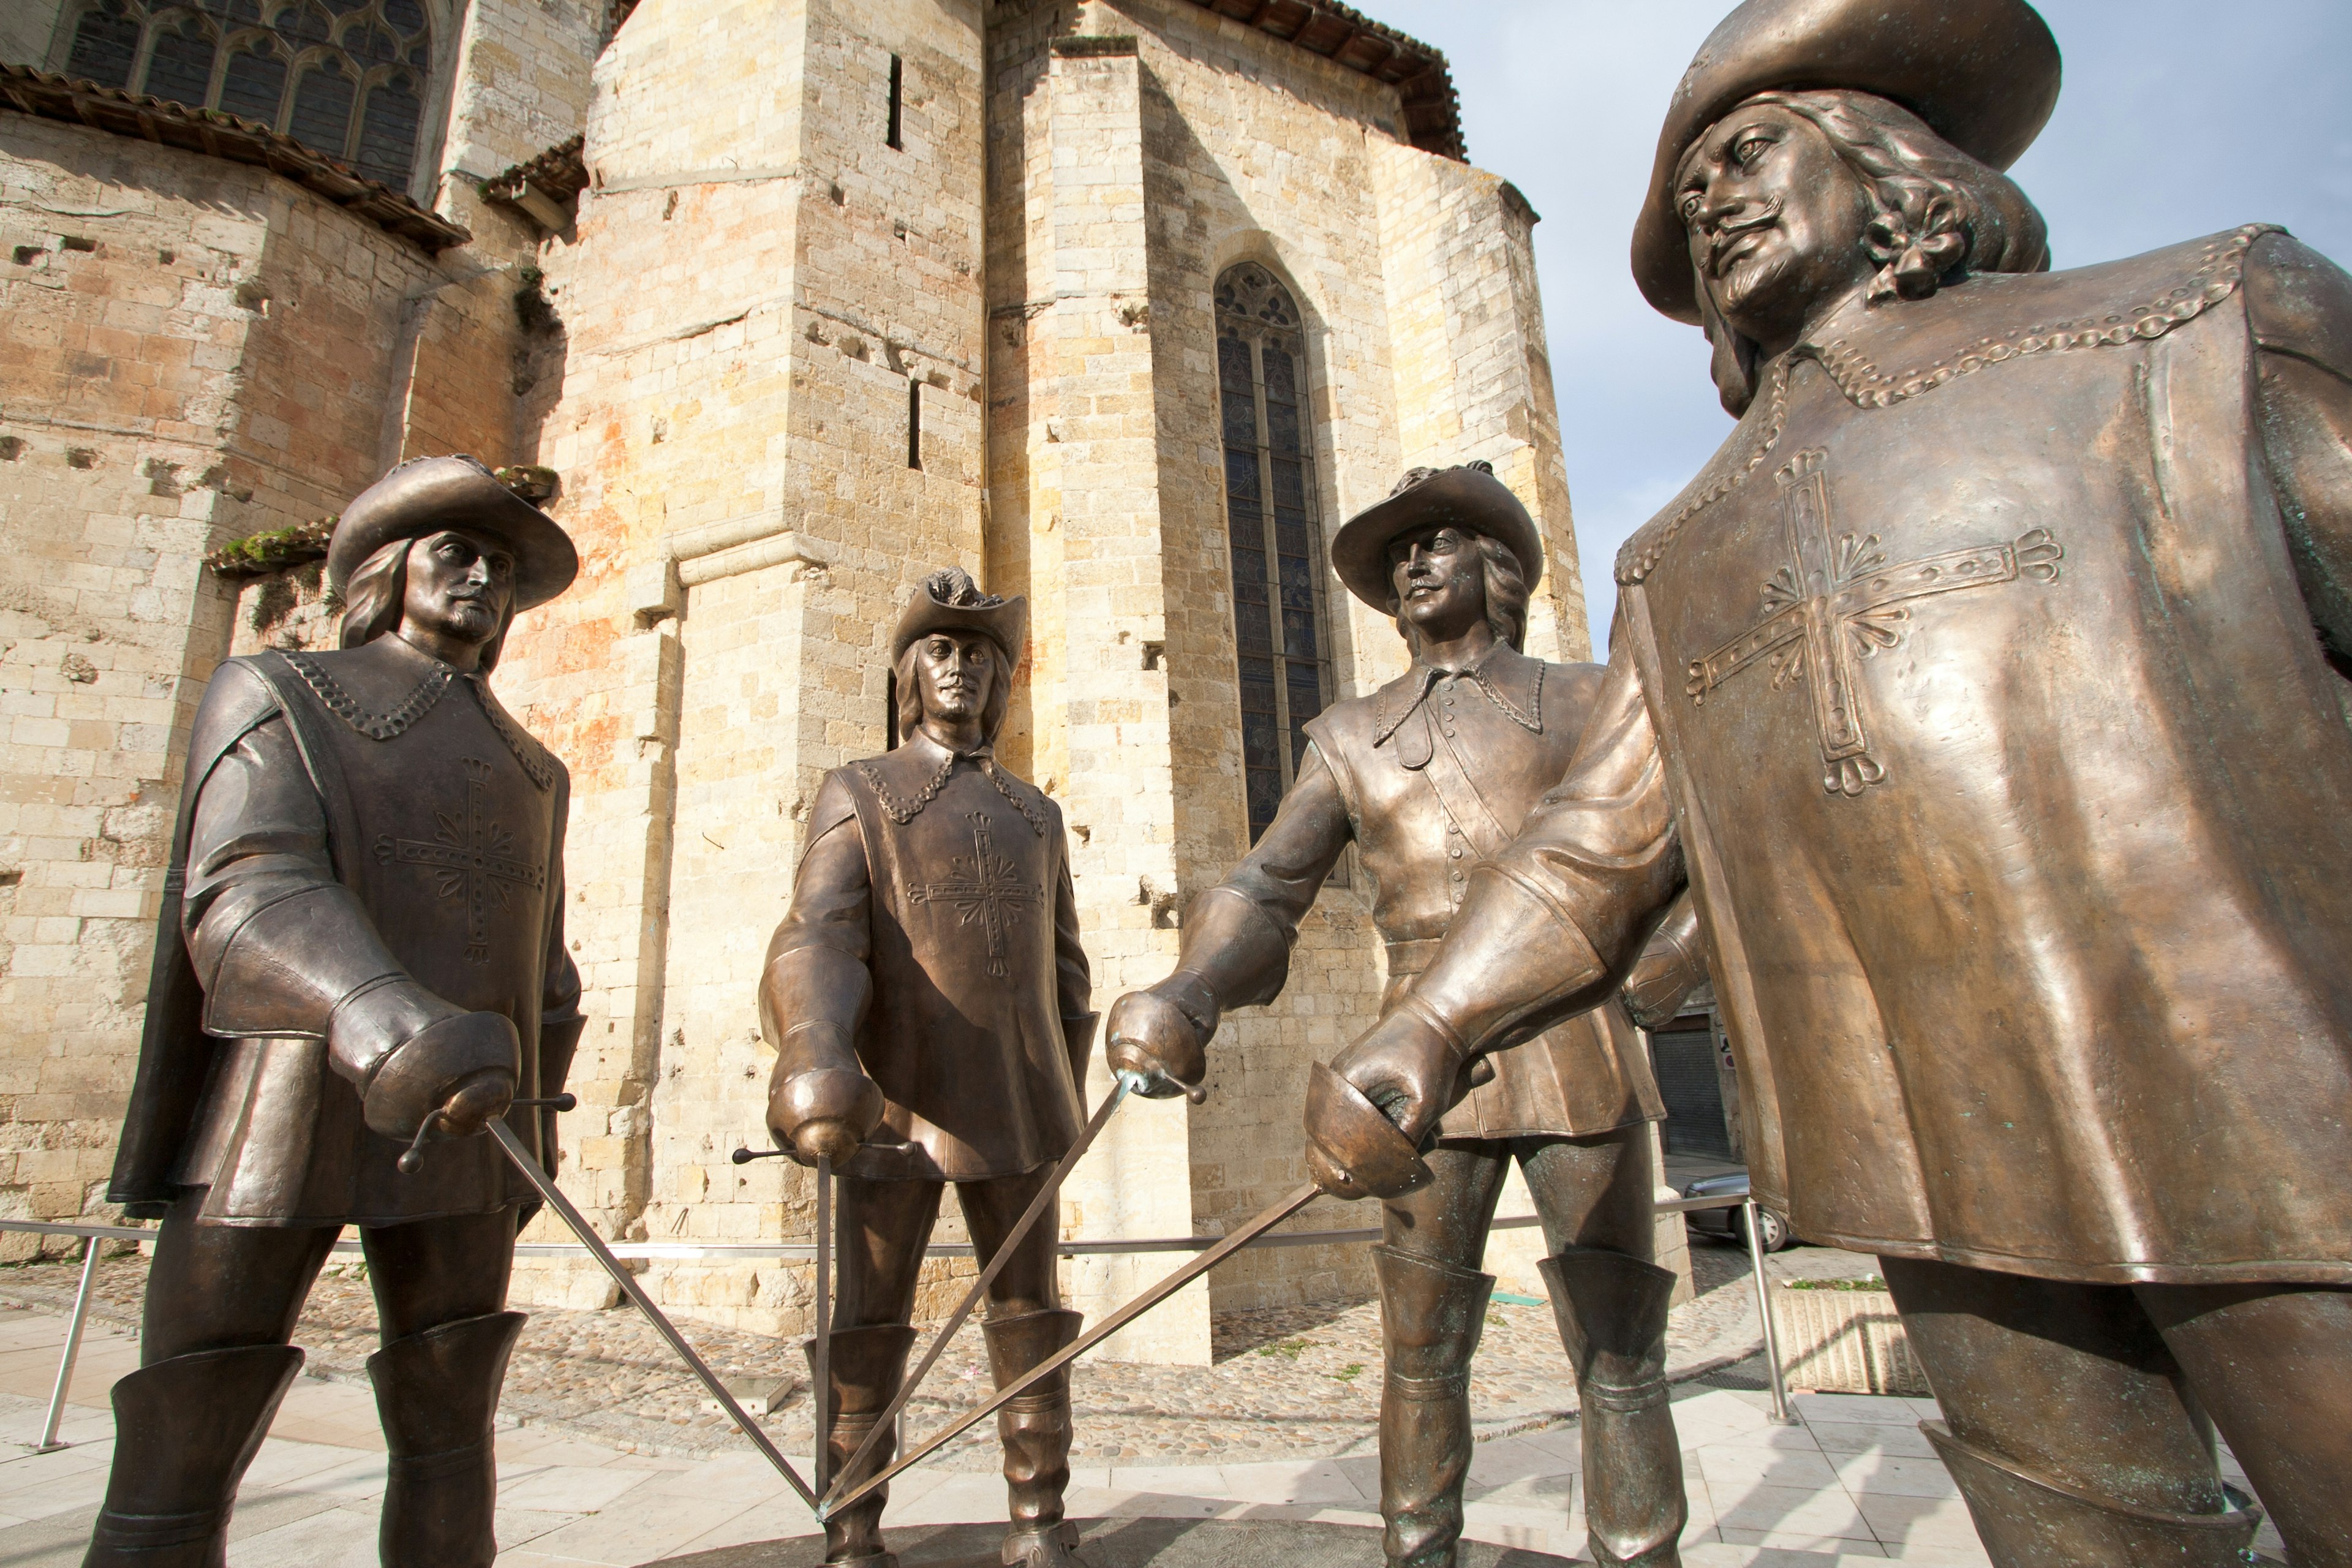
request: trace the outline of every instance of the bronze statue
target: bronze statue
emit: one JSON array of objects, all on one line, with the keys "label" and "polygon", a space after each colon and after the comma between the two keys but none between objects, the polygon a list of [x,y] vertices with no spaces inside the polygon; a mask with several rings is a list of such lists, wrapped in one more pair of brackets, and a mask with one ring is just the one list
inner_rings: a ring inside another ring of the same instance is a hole
[{"label": "bronze statue", "polygon": [[[830,772],[817,795],[789,909],[771,944],[760,995],[763,1030],[777,1051],[767,1118],[780,1146],[840,1173],[838,1279],[830,1342],[827,1466],[835,1476],[865,1443],[904,1378],[917,1279],[946,1184],[952,1182],[983,1268],[1085,1121],[1079,1096],[1095,1023],[1061,816],[1054,802],[997,764],[992,751],[1025,639],[1026,600],[982,595],[959,569],[929,576],[894,633],[891,654],[901,706],[897,749]],[[1003,1561],[1033,1568],[1066,1568],[1078,1536],[1062,1512],[1071,1433],[1067,1373],[1055,1372],[999,1413],[1011,1517]],[[1034,1367],[1076,1337],[1083,1318],[1059,1302],[1055,1226],[1036,1225],[991,1286],[983,1333],[999,1385]],[[881,1542],[886,1486],[825,1520],[826,1562],[884,1568],[896,1561]],[[888,1464],[896,1445],[886,1432],[846,1481],[861,1480]]]},{"label": "bronze statue", "polygon": [[[1185,914],[1178,970],[1156,986],[1121,997],[1110,1016],[1108,1060],[1160,1096],[1200,1089],[1210,1039],[1224,1011],[1272,1002],[1283,987],[1297,927],[1348,844],[1355,842],[1375,893],[1374,921],[1388,947],[1388,997],[1401,994],[1454,920],[1472,865],[1507,844],[1528,808],[1566,767],[1603,673],[1599,666],[1549,664],[1520,653],[1528,593],[1543,570],[1542,539],[1524,507],[1486,464],[1408,472],[1389,498],[1349,521],[1332,541],[1334,571],[1359,598],[1392,616],[1414,655],[1412,671],[1370,696],[1339,703],[1310,722],[1294,783],[1259,841],[1223,884],[1199,895]],[[1437,1125],[1433,1183],[1389,1199],[1374,1262],[1381,1289],[1386,1370],[1381,1426],[1381,1500],[1388,1562],[1401,1568],[1451,1568],[1472,1444],[1467,1382],[1494,1279],[1478,1269],[1503,1181],[1514,1158],[1522,1167],[1555,1255],[1541,1265],[1584,1395],[1586,1509],[1601,1562],[1673,1563],[1685,1512],[1679,1449],[1660,1376],[1674,1274],[1654,1265],[1648,1123],[1664,1114],[1643,1049],[1622,1006],[1608,1001],[1484,1062],[1492,1070]]]},{"label": "bronze statue", "polygon": [[[569,775],[500,706],[487,681],[514,614],[563,592],[579,568],[567,535],[468,458],[436,458],[402,465],[350,503],[331,539],[327,576],[346,601],[339,652],[264,654],[227,661],[213,677],[196,718],[158,935],[142,1051],[108,1197],[133,1215],[163,1218],[146,1294],[141,1369],[117,1383],[114,1467],[86,1562],[94,1568],[217,1568],[236,1487],[304,1355],[288,1343],[309,1289],[342,1226],[361,1227],[383,1344],[369,1363],[391,1458],[380,1531],[382,1561],[404,1568],[488,1567],[495,1554],[492,1414],[522,1315],[503,1310],[519,1214],[531,1189],[480,1130],[499,1116],[551,1165],[551,1121],[513,1099],[559,1091],[581,1032],[578,975],[562,942],[562,850]],[[428,1125],[450,1140],[412,1175],[395,1164]]]},{"label": "bronze statue", "polygon": [[1695,890],[1742,1081],[1759,1187],[1806,1237],[1877,1254],[1949,1424],[1927,1426],[2000,1564],[2237,1563],[2255,1521],[2227,1497],[2200,1430],[2210,1412],[2303,1568],[2352,1561],[2352,1211],[2337,1181],[2352,1136],[2352,279],[2281,231],[2259,225],[2112,264],[2050,273],[2041,217],[2000,169],[2028,146],[2056,99],[2060,57],[2046,26],[2021,0],[1748,0],[1711,35],[1674,96],[1633,245],[1635,276],[1658,309],[1705,328],[1735,432],[1685,493],[1625,546],[1613,661],[1577,759],[1511,847],[1480,865],[1449,938],[1401,1004],[1335,1063],[1345,1085],[1318,1102],[1310,1156],[1342,1192],[1406,1178],[1466,1058],[1606,994],[1685,879]]}]

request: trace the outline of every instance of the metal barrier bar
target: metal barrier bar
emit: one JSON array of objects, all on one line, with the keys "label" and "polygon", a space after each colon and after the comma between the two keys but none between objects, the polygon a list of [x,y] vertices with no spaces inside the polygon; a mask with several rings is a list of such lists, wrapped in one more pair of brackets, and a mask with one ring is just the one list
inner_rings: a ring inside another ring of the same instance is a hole
[{"label": "metal barrier bar", "polygon": [[[65,1447],[55,1440],[92,1296],[100,1240],[153,1241],[159,1233],[152,1227],[0,1219],[0,1231],[85,1237],[83,1268],[39,1453]],[[1795,1424],[1789,1411],[1765,1279],[1759,1228],[1752,1198],[1742,1194],[1657,1203],[1655,1212],[1685,1214],[1708,1209],[1744,1207],[1765,1353],[1769,1365],[1774,1422]],[[608,1249],[622,1259],[687,1261],[751,1258],[817,1258],[817,1244],[765,1243],[619,1244]],[[1219,1236],[1135,1239],[1066,1240],[1058,1247],[1062,1257],[1204,1250],[1221,1244]],[[1250,1247],[1343,1245],[1381,1239],[1380,1227],[1268,1234],[1244,1244]],[[518,1243],[517,1257],[587,1257],[589,1249],[577,1243]],[[971,1243],[934,1243],[927,1249],[929,1257],[972,1257]],[[1541,1222],[1537,1215],[1518,1215],[1495,1219],[1490,1229],[1531,1228]],[[335,1252],[358,1253],[362,1243],[341,1238],[332,1246]]]}]

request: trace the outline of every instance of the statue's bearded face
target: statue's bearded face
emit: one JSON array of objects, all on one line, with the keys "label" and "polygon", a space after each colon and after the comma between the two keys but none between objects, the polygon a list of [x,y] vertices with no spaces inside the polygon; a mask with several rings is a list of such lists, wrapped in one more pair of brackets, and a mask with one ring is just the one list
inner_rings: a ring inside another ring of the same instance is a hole
[{"label": "statue's bearded face", "polygon": [[1401,534],[1388,545],[1391,589],[1396,598],[1396,615],[1428,639],[1445,643],[1460,637],[1486,617],[1486,563],[1475,532],[1451,526],[1432,526]]},{"label": "statue's bearded face", "polygon": [[1770,353],[1792,345],[1815,319],[1868,283],[1876,268],[1864,242],[1875,209],[1864,184],[1820,128],[1803,117],[1774,104],[1751,102],[1718,121],[1684,155],[1675,192],[1697,278],[1727,325]]},{"label": "statue's bearded face", "polygon": [[996,645],[984,634],[934,632],[920,638],[916,645],[915,670],[924,715],[951,721],[982,719],[998,672]]},{"label": "statue's bearded face", "polygon": [[510,548],[493,535],[456,528],[419,537],[407,553],[403,606],[403,629],[453,643],[478,647],[492,642],[505,625],[514,595],[516,558]]}]

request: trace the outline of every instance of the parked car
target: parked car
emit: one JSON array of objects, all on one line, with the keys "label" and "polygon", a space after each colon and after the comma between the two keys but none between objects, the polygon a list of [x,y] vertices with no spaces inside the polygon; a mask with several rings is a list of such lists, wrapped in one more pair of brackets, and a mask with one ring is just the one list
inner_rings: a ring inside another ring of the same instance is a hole
[{"label": "parked car", "polygon": [[[1745,1209],[1739,1206],[1689,1211],[1685,1216],[1689,1228],[1703,1234],[1726,1237],[1746,1247]],[[1683,1188],[1684,1198],[1746,1196],[1749,1189],[1749,1175],[1744,1171],[1734,1171],[1696,1180]],[[1761,1204],[1756,1208],[1760,1218],[1761,1244],[1764,1252],[1778,1252],[1791,1244],[1792,1237],[1784,1216]]]}]

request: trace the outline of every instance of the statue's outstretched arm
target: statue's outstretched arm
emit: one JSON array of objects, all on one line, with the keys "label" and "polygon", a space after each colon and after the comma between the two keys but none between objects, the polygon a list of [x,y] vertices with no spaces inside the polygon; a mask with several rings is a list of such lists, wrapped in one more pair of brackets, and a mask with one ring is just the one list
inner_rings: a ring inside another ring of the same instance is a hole
[{"label": "statue's outstretched arm", "polygon": [[1282,991],[1297,926],[1354,833],[1342,792],[1319,747],[1310,743],[1273,823],[1224,881],[1195,897],[1183,917],[1178,967],[1169,977],[1146,990],[1123,995],[1110,1013],[1108,1058],[1113,1069],[1131,1072],[1144,1083],[1144,1093],[1158,1096],[1197,1089],[1206,1072],[1205,1049],[1224,1009],[1269,1003]]}]

